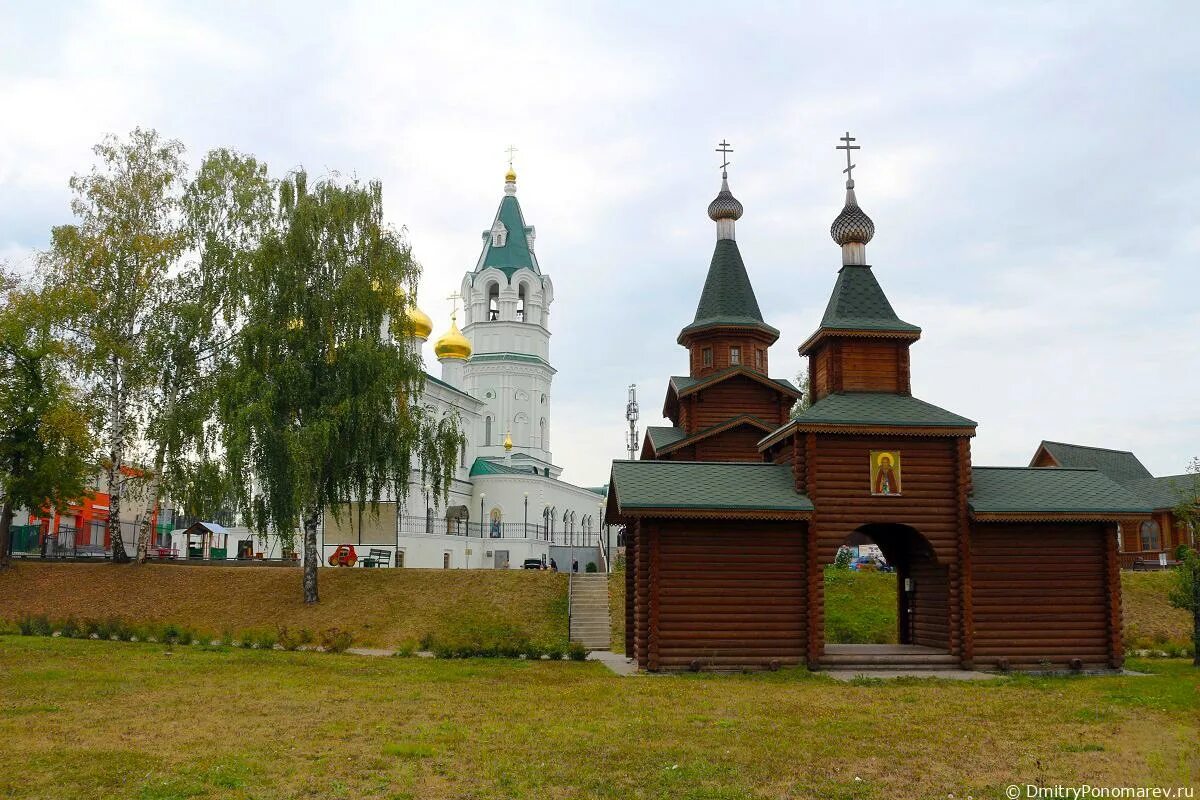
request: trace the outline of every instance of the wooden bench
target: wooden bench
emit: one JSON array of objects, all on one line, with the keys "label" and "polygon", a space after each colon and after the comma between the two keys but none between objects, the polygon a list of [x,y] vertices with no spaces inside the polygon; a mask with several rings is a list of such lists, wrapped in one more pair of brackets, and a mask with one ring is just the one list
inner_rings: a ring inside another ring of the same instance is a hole
[{"label": "wooden bench", "polygon": [[386,550],[372,548],[368,553],[368,556],[361,561],[364,568],[372,568],[391,565],[391,553]]}]

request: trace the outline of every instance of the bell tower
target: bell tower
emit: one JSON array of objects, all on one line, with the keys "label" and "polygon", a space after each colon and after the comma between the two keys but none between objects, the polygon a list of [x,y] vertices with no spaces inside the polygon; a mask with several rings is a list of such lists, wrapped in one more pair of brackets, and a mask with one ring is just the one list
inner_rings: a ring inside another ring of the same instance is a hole
[{"label": "bell tower", "polygon": [[[465,275],[460,290],[464,305],[463,335],[470,341],[470,354],[463,367],[463,389],[485,403],[480,430],[475,434],[479,455],[487,457],[511,457],[512,461],[556,476],[558,471],[552,462],[549,437],[551,384],[555,371],[549,361],[550,307],[554,298],[551,278],[541,271],[535,251],[535,227],[526,224],[516,194],[516,174],[510,162],[504,185],[504,193],[491,225],[482,234],[482,251],[474,269]],[[505,443],[510,437],[512,446],[506,450]]]}]

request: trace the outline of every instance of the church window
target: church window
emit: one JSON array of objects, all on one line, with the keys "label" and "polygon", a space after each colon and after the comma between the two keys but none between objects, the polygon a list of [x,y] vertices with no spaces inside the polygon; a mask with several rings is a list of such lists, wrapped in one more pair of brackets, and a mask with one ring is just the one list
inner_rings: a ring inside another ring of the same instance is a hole
[{"label": "church window", "polygon": [[548,449],[547,426],[545,418],[541,418],[539,425],[540,431],[540,447],[543,449]]},{"label": "church window", "polygon": [[484,446],[491,446],[492,442],[492,419],[490,416],[485,418]]},{"label": "church window", "polygon": [[491,243],[493,247],[503,247],[506,245],[507,231],[507,227],[499,220],[496,221],[491,230]]},{"label": "church window", "polygon": [[488,319],[491,321],[499,320],[499,286],[496,282],[488,285]]},{"label": "church window", "polygon": [[1141,549],[1144,551],[1160,550],[1160,529],[1157,522],[1151,520],[1142,523],[1141,528]]},{"label": "church window", "polygon": [[712,348],[704,348],[702,351],[702,364],[706,367],[711,367],[713,364],[713,353]]},{"label": "church window", "polygon": [[741,348],[737,346],[732,346],[730,349],[730,365],[739,365],[741,362]]},{"label": "church window", "polygon": [[765,369],[765,351],[758,347],[755,351],[756,367],[760,370]]},{"label": "church window", "polygon": [[527,285],[524,283],[520,283],[518,291],[518,297],[516,315],[517,321],[524,322],[525,320],[525,307],[527,295]]}]

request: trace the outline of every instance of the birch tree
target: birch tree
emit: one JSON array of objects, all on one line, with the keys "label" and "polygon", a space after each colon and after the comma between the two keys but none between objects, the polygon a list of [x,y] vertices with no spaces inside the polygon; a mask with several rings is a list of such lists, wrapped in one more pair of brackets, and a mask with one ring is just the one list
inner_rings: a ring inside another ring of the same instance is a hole
[{"label": "birch tree", "polygon": [[[261,532],[303,529],[303,595],[307,604],[319,601],[317,531],[322,510],[348,501],[376,505],[384,493],[402,496],[416,458],[434,490],[445,495],[462,440],[453,421],[432,419],[417,402],[425,377],[419,358],[402,341],[409,333],[405,306],[414,296],[419,269],[403,236],[383,222],[381,184],[322,180],[310,186],[305,172],[297,172],[280,183],[275,218],[250,264],[242,285],[243,321],[231,349],[231,363],[222,381],[218,409],[231,474],[242,477],[241,496],[249,500]],[[395,320],[392,337],[384,327],[387,319]]]},{"label": "birch tree", "polygon": [[90,173],[71,178],[73,223],[53,228],[50,248],[42,260],[47,289],[76,297],[63,321],[63,334],[77,353],[80,373],[89,395],[102,401],[103,463],[110,500],[107,527],[115,562],[129,561],[120,525],[131,448],[138,442],[150,387],[157,372],[148,355],[148,323],[156,309],[171,302],[169,274],[188,245],[180,214],[185,167],[182,143],[162,139],[155,131],[136,128],[125,141],[111,135],[93,148],[98,162]]}]

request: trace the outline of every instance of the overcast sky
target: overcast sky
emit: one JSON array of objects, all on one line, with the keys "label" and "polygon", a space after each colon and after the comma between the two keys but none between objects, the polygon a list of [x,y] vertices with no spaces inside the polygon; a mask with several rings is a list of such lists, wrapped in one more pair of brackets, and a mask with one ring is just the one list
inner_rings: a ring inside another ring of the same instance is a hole
[{"label": "overcast sky", "polygon": [[979,3],[565,4],[23,3],[0,6],[0,258],[26,269],[53,225],[69,220],[67,179],[91,166],[89,147],[105,134],[147,125],[184,142],[194,165],[210,147],[226,146],[256,154],[278,175],[295,167],[382,179],[388,219],[407,229],[423,271],[420,302],[440,334],[448,322],[448,296],[474,262],[501,196],[507,145],[516,144],[519,198],[557,292],[552,312],[552,447],[567,479],[590,486],[606,482],[610,458],[623,456],[625,387],[638,383],[644,424],[658,424],[668,377],[688,369],[677,331],[692,319],[716,236],[705,209],[719,187],[717,141],[732,142],[731,188],[746,208],[737,237],[766,320],[783,331],[770,356],[776,377],[793,377],[802,363],[795,349],[818,324],[841,261],[827,229],[843,203],[842,155],[833,146],[847,128],[859,139],[857,196],[878,227],[867,257],[899,315],[925,329],[911,356],[914,394],[980,422],[975,464],[1026,464],[1041,438],[1134,450],[1155,474],[1179,473],[1200,449],[1200,56],[1200,6],[1194,3]]}]

